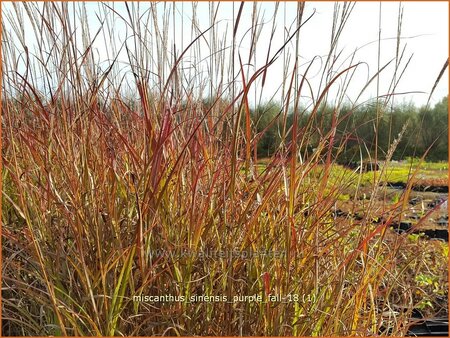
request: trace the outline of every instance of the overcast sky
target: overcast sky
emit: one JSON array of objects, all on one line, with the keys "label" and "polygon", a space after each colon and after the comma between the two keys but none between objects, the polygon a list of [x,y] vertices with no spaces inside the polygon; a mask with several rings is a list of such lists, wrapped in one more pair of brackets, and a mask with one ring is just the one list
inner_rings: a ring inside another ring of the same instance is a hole
[{"label": "overcast sky", "polygon": [[[448,2],[437,2],[426,1],[422,2],[402,2],[403,15],[401,29],[400,51],[405,50],[399,73],[410,57],[412,57],[396,89],[396,93],[423,92],[396,96],[396,102],[411,101],[418,105],[425,104],[436,79],[448,56],[449,27],[448,14]],[[399,2],[357,2],[342,33],[337,50],[342,52],[339,59],[342,63],[341,69],[350,65],[350,58],[355,50],[358,50],[352,63],[363,62],[356,72],[348,90],[348,98],[351,100],[355,98],[369,78],[376,74],[378,62],[378,39],[380,27],[381,31],[380,61],[381,67],[396,56]],[[313,87],[317,88],[324,59],[329,51],[334,2],[306,2],[305,12],[303,18],[305,19],[315,12],[313,16],[300,30],[300,58],[304,66],[316,56],[322,57],[321,62],[315,62],[309,77]],[[295,18],[296,4],[283,2],[277,17],[278,26],[290,23]],[[269,70],[273,86],[265,89],[266,97],[270,95],[281,81],[281,60]],[[431,102],[436,102],[448,93],[448,72],[447,70],[434,93]],[[393,75],[393,63],[380,76],[380,94],[386,94]],[[219,18],[225,21],[233,16],[232,4],[223,2],[219,11]],[[265,58],[264,41],[268,40],[271,26],[269,23],[263,30],[259,43],[263,62]],[[270,19],[275,5],[269,2],[259,3],[266,19]],[[241,21],[250,25],[251,3],[246,4]],[[376,82],[367,89],[362,99],[376,96]],[[283,30],[277,30],[275,41],[283,41]],[[235,15],[240,4],[235,3]],[[381,8],[381,27],[379,23],[379,12]],[[241,45],[241,49],[245,50],[246,45]],[[203,27],[207,28],[206,19]]]},{"label": "overcast sky", "polygon": [[[401,32],[401,48],[406,45],[405,54],[405,61],[412,55],[411,61],[400,82],[396,92],[422,91],[427,94],[418,94],[406,95],[400,99],[411,100],[418,104],[425,104],[431,89],[448,56],[448,2],[437,2],[402,2],[403,10],[403,18]],[[379,27],[378,23],[380,3],[374,2],[358,2],[355,7],[341,38],[340,47],[344,49],[344,53],[350,54],[354,49],[378,39]],[[305,39],[303,45],[310,57],[316,53],[320,54],[326,52],[326,45],[318,42],[325,42],[330,30],[329,24],[322,24],[322,22],[329,23],[332,15],[332,5],[325,3],[309,3],[308,7],[317,9],[318,16],[312,18],[310,25],[305,25],[304,35]],[[381,50],[382,64],[395,57],[399,2],[381,2],[381,39],[387,39],[382,41]],[[367,62],[370,74],[377,68],[377,51],[378,45],[376,42],[362,48],[358,53],[358,60]],[[448,94],[448,70],[433,94],[434,102]],[[313,39],[314,34],[307,33],[317,31],[317,35],[326,39]],[[393,72],[387,72],[385,79],[389,78]]]},{"label": "overcast sky", "polygon": [[[401,93],[415,92],[411,94],[403,94],[395,97],[396,102],[412,102],[419,106],[425,104],[435,81],[448,56],[448,2],[402,2],[403,16],[401,31],[400,51],[405,50],[402,63],[399,68],[399,74],[411,56],[411,60],[395,91]],[[368,80],[378,71],[378,36],[381,28],[380,63],[381,67],[396,56],[399,2],[357,2],[343,31],[336,50],[340,54],[334,70],[336,72],[361,61],[346,92],[346,99],[354,102]],[[308,75],[308,79],[316,96],[324,87],[320,85],[321,71],[329,50],[334,2],[307,2],[303,20],[314,14],[300,30],[299,54],[301,67],[298,73],[303,74],[309,62],[316,58]],[[176,44],[178,54],[189,44],[193,35],[188,33],[192,28],[192,2],[176,3],[176,21],[175,30],[179,30],[184,25],[183,34],[173,34],[172,25],[169,26],[170,45]],[[258,6],[260,17],[265,22],[257,46],[257,59],[245,68],[250,74],[265,62],[268,41],[272,27],[273,14],[275,2],[260,2]],[[271,54],[282,45],[287,31],[294,32],[292,25],[295,18],[297,4],[282,2],[275,20],[277,28]],[[219,36],[226,31],[229,43],[233,25],[240,3],[225,2],[215,3],[219,7],[217,19],[217,32]],[[268,71],[269,82],[265,86],[262,99],[267,100],[276,93],[275,99],[281,99],[280,86],[283,80],[283,67],[286,63],[281,57]],[[236,51],[245,56],[250,48],[245,32],[252,26],[251,17],[254,3],[248,2],[244,6],[239,29],[242,40]],[[209,28],[209,9],[207,1],[197,4],[199,31]],[[394,72],[394,61],[380,76],[379,95],[387,94]],[[96,14],[102,6],[95,2],[87,2],[86,6],[92,33],[100,23]],[[431,102],[435,103],[448,93],[448,70],[434,92]],[[98,39],[94,45],[98,63],[107,63],[106,49],[110,47],[105,45],[104,40]],[[122,21],[116,19],[117,41],[118,45],[130,38]],[[378,94],[375,80],[358,101],[363,101],[374,97]],[[126,9],[122,2],[113,4],[117,12],[126,17]],[[208,45],[205,41],[202,50],[207,64],[210,53]],[[26,41],[32,51],[35,41],[32,34],[28,34]],[[11,10],[11,5],[4,1],[3,11]],[[287,53],[293,55],[295,46],[290,45]],[[333,87],[335,91],[342,85],[342,81],[338,81]],[[287,67],[292,71],[293,63],[292,56]],[[141,9],[143,13],[148,5],[143,2]],[[381,27],[378,23],[381,8]],[[166,9],[174,4],[166,3]],[[8,29],[9,23],[2,19]],[[351,56],[357,50],[352,62]],[[158,8],[164,8],[162,3]]]}]

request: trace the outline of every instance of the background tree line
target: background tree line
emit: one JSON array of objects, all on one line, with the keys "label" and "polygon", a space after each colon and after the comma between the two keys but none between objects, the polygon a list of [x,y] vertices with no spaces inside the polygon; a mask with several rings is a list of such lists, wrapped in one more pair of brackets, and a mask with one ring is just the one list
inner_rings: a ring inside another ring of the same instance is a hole
[{"label": "background tree line", "polygon": [[[345,163],[359,160],[362,155],[365,159],[374,156],[376,143],[378,159],[384,159],[391,145],[405,126],[406,128],[393,154],[392,159],[399,160],[409,157],[420,157],[428,150],[426,161],[448,161],[448,97],[445,97],[433,107],[417,107],[412,104],[400,104],[382,109],[373,104],[367,104],[354,108],[344,106],[337,112],[333,107],[326,105],[322,106],[313,116],[306,110],[297,110],[298,118],[299,132],[308,132],[308,144],[302,144],[302,150],[306,153],[313,151],[319,143],[321,137],[329,132],[333,125],[334,119],[336,128],[334,139],[335,152],[340,163]],[[292,111],[284,118],[283,107],[275,103],[267,103],[250,110],[253,131],[258,137],[257,150],[258,158],[272,156],[279,148],[285,132],[287,145],[291,138],[291,128],[294,120]]]}]

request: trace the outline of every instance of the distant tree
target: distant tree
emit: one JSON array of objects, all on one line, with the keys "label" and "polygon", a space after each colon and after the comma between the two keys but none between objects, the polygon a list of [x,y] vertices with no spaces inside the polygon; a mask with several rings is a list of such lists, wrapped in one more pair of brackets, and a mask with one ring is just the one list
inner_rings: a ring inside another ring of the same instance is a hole
[{"label": "distant tree", "polygon": [[432,160],[448,160],[448,96],[445,97],[431,109],[424,107],[420,109],[418,118],[420,127],[420,134],[422,143],[424,150],[431,147],[427,159]]},{"label": "distant tree", "polygon": [[256,137],[258,137],[257,150],[258,157],[268,157],[274,154],[280,145],[281,139],[279,128],[281,119],[277,117],[282,109],[281,106],[275,103],[267,103],[257,107],[251,111],[252,122]]},{"label": "distant tree", "polygon": [[413,156],[413,154],[422,152],[416,141],[416,136],[418,113],[418,109],[411,103],[409,104],[402,104],[394,106],[392,110],[387,113],[382,124],[382,129],[386,131],[387,135],[385,140],[381,140],[384,152],[388,151],[395,139],[398,139],[400,133],[406,124],[406,129],[397,146],[393,155],[393,159],[400,160],[408,156]]}]

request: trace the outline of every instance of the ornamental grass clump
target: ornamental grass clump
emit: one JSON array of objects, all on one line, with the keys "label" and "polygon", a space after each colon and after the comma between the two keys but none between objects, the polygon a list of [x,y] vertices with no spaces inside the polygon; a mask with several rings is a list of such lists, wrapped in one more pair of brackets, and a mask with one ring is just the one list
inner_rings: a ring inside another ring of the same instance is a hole
[{"label": "ornamental grass clump", "polygon": [[[448,250],[435,249],[433,261],[421,239],[392,235],[388,227],[407,204],[407,193],[400,196],[396,204],[376,203],[377,194],[387,187],[380,181],[407,126],[385,151],[380,173],[374,175],[371,194],[359,220],[335,221],[335,202],[346,194],[349,203],[357,203],[362,172],[347,174],[337,162],[347,140],[336,136],[337,129],[351,116],[357,104],[342,112],[345,90],[331,104],[332,86],[346,88],[359,64],[352,61],[337,69],[337,43],[355,4],[336,4],[329,55],[324,61],[321,87],[309,88],[310,67],[317,61],[313,60],[304,68],[297,57],[302,28],[309,20],[304,3],[298,3],[296,17],[282,42],[271,37],[265,63],[255,63],[262,26],[277,30],[275,22],[267,23],[257,4],[238,3],[225,32],[216,18],[220,4],[208,3],[208,27],[200,26],[200,4],[149,4],[125,3],[121,12],[114,4],[98,3],[98,28],[94,29],[85,3],[14,3],[3,13],[2,68],[2,314],[4,335],[113,335],[334,335],[405,334],[413,307],[437,306],[435,295],[445,296],[444,289],[423,288],[425,269],[433,264],[441,286],[448,282],[439,273],[439,266],[445,271]],[[278,106],[266,129],[256,130],[251,97],[271,81],[271,68],[276,62],[284,64]],[[278,128],[278,141],[272,155],[262,161],[258,155],[258,143],[272,125]],[[176,21],[178,6],[191,7],[189,30]],[[326,104],[333,107],[328,127],[318,114]],[[190,38],[188,44],[174,45],[178,33]],[[380,115],[390,101],[376,99]],[[249,49],[239,48],[243,36],[250,41]],[[361,146],[361,157],[368,150],[379,162],[379,154]],[[303,95],[312,96],[307,106],[300,100]],[[385,69],[381,66],[373,75],[372,81]],[[275,4],[275,17],[283,5]],[[99,45],[107,58],[99,58]],[[351,196],[347,193],[349,187],[356,187]],[[249,20],[245,8],[252,7]],[[383,216],[381,224],[371,221]]]}]

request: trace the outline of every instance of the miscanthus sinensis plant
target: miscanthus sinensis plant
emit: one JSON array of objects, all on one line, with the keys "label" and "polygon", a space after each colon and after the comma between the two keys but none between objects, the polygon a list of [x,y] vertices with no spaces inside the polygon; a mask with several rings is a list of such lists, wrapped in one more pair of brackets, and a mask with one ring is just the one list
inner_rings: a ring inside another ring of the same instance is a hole
[{"label": "miscanthus sinensis plant", "polygon": [[[121,12],[114,3],[99,3],[94,17],[85,3],[13,3],[2,14],[2,314],[4,335],[294,335],[363,335],[383,333],[405,334],[411,311],[418,301],[415,274],[431,265],[430,249],[419,241],[389,235],[389,226],[407,200],[407,193],[394,205],[376,202],[377,193],[384,188],[380,179],[398,140],[381,156],[377,143],[361,147],[361,157],[371,154],[376,162],[383,158],[380,174],[374,176],[372,193],[360,218],[337,222],[332,208],[348,186],[358,186],[359,174],[336,165],[340,152],[345,148],[346,138],[336,138],[336,127],[346,121],[360,102],[341,112],[346,89],[359,65],[352,57],[342,63],[337,44],[355,4],[343,3],[335,5],[329,54],[322,60],[321,86],[311,88],[309,77],[316,58],[303,65],[298,56],[302,30],[312,15],[305,3],[296,3],[293,22],[284,22],[284,39],[278,41],[273,33],[265,42],[267,55],[260,55],[261,29],[280,30],[274,17],[283,15],[283,4],[273,4],[274,16],[268,21],[257,3],[234,4],[232,19],[225,23],[217,21],[220,3],[147,4],[125,3]],[[279,143],[270,158],[258,159],[256,149],[266,130],[256,131],[251,98],[257,97],[274,76],[270,67],[281,62],[283,74],[277,93],[278,110],[269,123],[277,126]],[[334,102],[330,125],[325,133],[316,127],[319,109]],[[375,99],[378,109],[374,127],[390,102],[390,95]],[[259,296],[261,301],[233,302],[234,296]],[[397,81],[404,61],[398,53],[395,68]],[[179,10],[189,10],[190,15],[180,25]],[[385,68],[382,64],[372,75],[373,82]],[[269,302],[269,295],[282,295],[282,301]],[[357,188],[350,202],[359,203]],[[199,15],[201,5],[210,16]],[[340,92],[330,92],[339,83]],[[383,223],[372,221],[382,215]],[[307,124],[298,123],[306,115]]]}]

